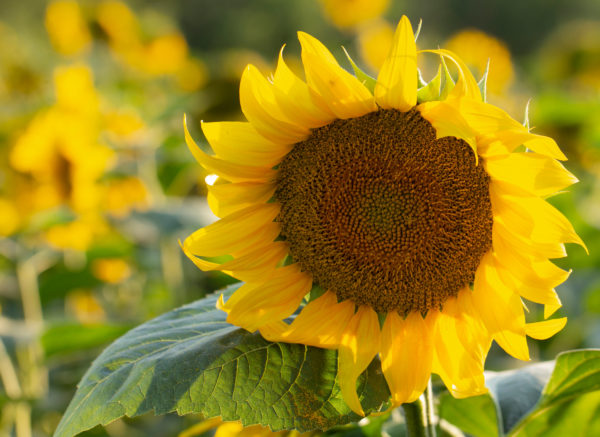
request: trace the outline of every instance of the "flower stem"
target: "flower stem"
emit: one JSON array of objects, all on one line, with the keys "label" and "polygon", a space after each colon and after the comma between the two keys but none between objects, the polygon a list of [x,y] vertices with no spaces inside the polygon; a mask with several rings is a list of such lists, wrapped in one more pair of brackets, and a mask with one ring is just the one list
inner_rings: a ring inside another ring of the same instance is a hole
[{"label": "flower stem", "polygon": [[424,394],[425,402],[425,411],[426,421],[428,432],[429,437],[436,437],[436,417],[435,412],[433,392],[431,379],[430,379],[427,387]]},{"label": "flower stem", "polygon": [[409,437],[436,437],[435,420],[433,397],[432,386],[430,381],[425,392],[415,402],[402,404],[404,412],[407,433]]},{"label": "flower stem", "polygon": [[423,398],[422,396],[414,402],[402,404],[404,412],[407,433],[409,437],[428,437],[424,405]]}]

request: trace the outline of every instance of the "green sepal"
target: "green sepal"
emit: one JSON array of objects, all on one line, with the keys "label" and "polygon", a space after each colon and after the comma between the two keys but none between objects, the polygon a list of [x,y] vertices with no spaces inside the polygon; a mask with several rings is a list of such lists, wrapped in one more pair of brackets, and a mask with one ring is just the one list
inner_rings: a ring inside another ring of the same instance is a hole
[{"label": "green sepal", "polygon": [[307,303],[311,302],[325,294],[326,290],[317,285],[314,285],[311,289],[307,297]]},{"label": "green sepal", "polygon": [[488,60],[485,71],[482,77],[478,83],[478,86],[480,90],[482,97],[483,101],[486,102],[487,100],[487,82],[490,64],[490,60],[488,58]]},{"label": "green sepal", "polygon": [[423,87],[427,86],[428,83],[423,78],[421,70],[417,68],[417,80],[418,78],[417,88],[419,89]]},{"label": "green sepal", "polygon": [[421,31],[422,25],[423,20],[421,18],[420,20],[417,29],[414,34],[414,39],[416,43],[417,41]]},{"label": "green sepal", "polygon": [[523,124],[527,129],[529,132],[530,128],[529,112],[531,100],[530,98],[527,102],[524,113],[524,119]]},{"label": "green sepal", "polygon": [[368,88],[373,95],[376,83],[376,79],[372,77],[365,72],[354,62],[345,48],[346,47],[342,47],[352,67],[356,77]]},{"label": "green sepal", "polygon": [[439,100],[445,100],[453,89],[454,89],[455,83],[449,71],[445,61],[444,57],[441,57],[441,64],[443,71],[443,76],[442,87],[440,92],[440,96]]},{"label": "green sepal", "polygon": [[441,86],[441,64],[435,77],[428,83],[427,83],[422,87],[418,89],[417,94],[417,99],[418,103],[439,100],[440,96]]}]

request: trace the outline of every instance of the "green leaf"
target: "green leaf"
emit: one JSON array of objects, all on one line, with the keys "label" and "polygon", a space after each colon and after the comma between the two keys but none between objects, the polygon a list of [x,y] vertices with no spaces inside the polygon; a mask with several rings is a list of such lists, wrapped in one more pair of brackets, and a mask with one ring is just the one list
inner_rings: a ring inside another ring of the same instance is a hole
[{"label": "green leaf", "polygon": [[490,394],[464,399],[454,399],[447,393],[440,397],[440,417],[468,433],[478,437],[489,437],[501,435],[505,432],[514,437],[553,436],[579,436],[596,435],[600,427],[600,350],[582,350],[567,352],[559,355],[556,361],[537,363],[515,370],[500,372],[486,372],[486,386],[490,389]]},{"label": "green leaf", "polygon": [[499,413],[501,429],[506,432],[514,427],[516,423],[534,407],[540,398],[542,391],[552,372],[554,365],[553,361],[532,364],[519,369],[500,372],[486,372],[486,384],[490,390],[491,398],[496,402]]},{"label": "green leaf", "polygon": [[531,416],[527,418],[526,423],[511,433],[511,436],[529,436],[562,437],[566,436],[573,437],[581,437],[596,436],[600,435],[600,391],[591,392],[583,394],[570,402],[554,404],[540,413],[534,412]]},{"label": "green leaf", "polygon": [[[105,425],[122,416],[134,417],[152,411],[157,415],[175,411],[179,414],[198,413],[207,418],[220,416],[225,420],[241,420],[244,425],[259,424],[271,426],[275,430],[294,428],[303,431],[328,428],[360,419],[343,401],[337,380],[337,352],[308,346],[267,342],[257,333],[253,334],[225,322],[225,313],[215,309],[217,294],[167,313],[132,330],[109,346],[94,362],[83,378],[55,433],[55,437],[68,437],[98,425]],[[374,361],[360,378],[357,385],[359,397],[366,412],[378,411],[389,398],[389,392],[378,362]],[[233,293],[241,284],[236,284],[222,291],[226,295]]]},{"label": "green leaf", "polygon": [[600,390],[600,349],[596,350],[590,349],[569,352],[560,354],[557,359],[554,371],[551,378],[544,391],[540,406],[546,406],[554,402],[566,400],[577,396],[585,392]]},{"label": "green leaf", "polygon": [[440,398],[439,411],[440,417],[466,432],[476,437],[496,437],[499,435],[498,430],[498,419],[494,402],[489,394],[462,399],[457,399],[448,393],[444,393]]},{"label": "green leaf", "polygon": [[[520,421],[510,435],[519,437],[543,435],[565,435],[574,436],[595,435],[589,433],[591,428],[597,430],[600,426],[598,417],[600,412],[600,350],[589,349],[568,352],[558,355],[553,373],[533,411]],[[566,434],[557,434],[558,430],[567,430]],[[548,430],[541,434],[539,430]]]}]

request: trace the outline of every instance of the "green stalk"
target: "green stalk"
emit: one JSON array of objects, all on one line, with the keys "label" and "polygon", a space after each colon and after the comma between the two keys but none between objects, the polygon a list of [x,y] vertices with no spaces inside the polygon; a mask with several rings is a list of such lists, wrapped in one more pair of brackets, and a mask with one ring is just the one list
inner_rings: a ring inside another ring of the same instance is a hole
[{"label": "green stalk", "polygon": [[436,417],[435,412],[433,392],[431,379],[430,379],[427,387],[424,394],[425,402],[425,407],[426,420],[428,431],[429,437],[436,437]]},{"label": "green stalk", "polygon": [[415,402],[402,404],[404,412],[407,433],[409,437],[436,437],[435,417],[432,386],[430,380],[423,395],[418,398]]},{"label": "green stalk", "polygon": [[414,402],[401,404],[403,409],[408,437],[429,437],[427,430],[425,412],[423,398],[422,396]]}]

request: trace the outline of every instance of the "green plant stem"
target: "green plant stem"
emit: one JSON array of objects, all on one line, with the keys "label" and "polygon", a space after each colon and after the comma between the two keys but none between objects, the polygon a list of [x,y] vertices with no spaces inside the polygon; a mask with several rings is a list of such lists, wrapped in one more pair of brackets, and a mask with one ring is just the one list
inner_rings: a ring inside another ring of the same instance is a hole
[{"label": "green plant stem", "polygon": [[14,365],[7,352],[3,342],[0,338],[0,379],[2,382],[7,396],[11,399],[17,399],[22,397],[22,390],[17,376],[17,372]]},{"label": "green plant stem", "polygon": [[402,409],[403,407],[407,433],[409,437],[428,437],[427,428],[425,418],[425,411],[423,397],[421,397],[414,402],[402,404]]},{"label": "green plant stem", "polygon": [[26,402],[20,402],[15,405],[15,433],[16,437],[32,437],[31,414],[31,406]]},{"label": "green plant stem", "polygon": [[407,433],[409,437],[436,437],[435,418],[433,396],[431,381],[429,381],[428,385],[423,395],[414,402],[402,405],[404,412]]},{"label": "green plant stem", "polygon": [[437,418],[436,418],[434,401],[432,385],[431,379],[430,379],[427,387],[424,394],[425,404],[425,411],[427,428],[429,437],[436,437],[436,424]]}]

